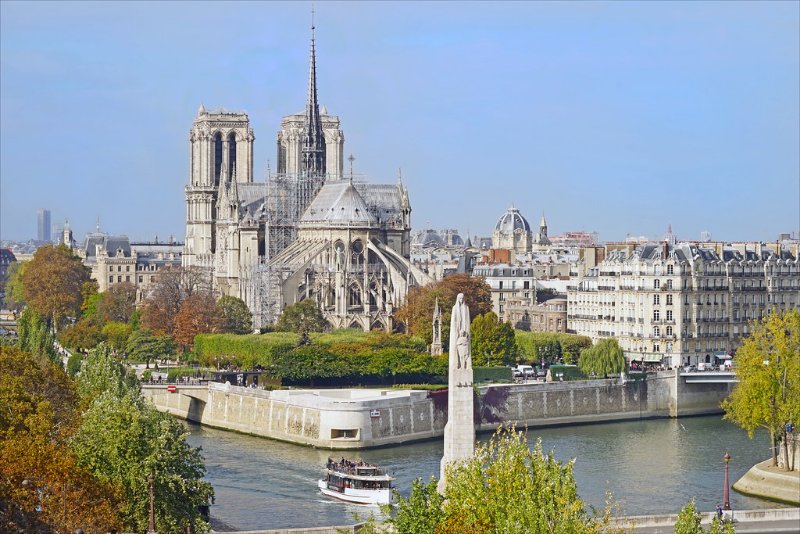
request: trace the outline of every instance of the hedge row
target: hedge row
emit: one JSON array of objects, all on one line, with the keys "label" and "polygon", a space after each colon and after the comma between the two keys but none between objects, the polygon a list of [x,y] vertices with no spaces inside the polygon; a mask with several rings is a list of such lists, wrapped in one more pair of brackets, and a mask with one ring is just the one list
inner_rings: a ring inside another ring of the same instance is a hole
[{"label": "hedge row", "polygon": [[522,363],[540,363],[543,359],[546,363],[562,360],[567,363],[577,363],[579,357],[582,350],[591,346],[592,342],[589,337],[572,334],[562,333],[530,332],[515,330],[515,337],[519,358]]},{"label": "hedge row", "polygon": [[512,372],[512,368],[503,366],[505,367],[473,367],[473,379],[475,384],[482,383],[492,382],[495,383],[510,383],[513,381]]},{"label": "hedge row", "polygon": [[329,333],[311,334],[311,345],[297,346],[300,337],[292,333],[271,333],[259,335],[210,334],[197,336],[194,345],[195,353],[199,361],[206,366],[232,365],[246,369],[260,367],[281,380],[284,385],[325,386],[330,385],[377,385],[394,384],[399,381],[408,383],[421,382],[434,383],[446,381],[447,359],[443,357],[432,357],[425,350],[425,343],[421,339],[404,335],[352,330],[340,330]]}]

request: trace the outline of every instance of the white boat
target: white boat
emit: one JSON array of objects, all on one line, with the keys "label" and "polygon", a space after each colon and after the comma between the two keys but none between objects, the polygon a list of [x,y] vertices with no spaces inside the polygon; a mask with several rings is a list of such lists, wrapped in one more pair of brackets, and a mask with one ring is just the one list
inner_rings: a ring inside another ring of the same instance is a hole
[{"label": "white boat", "polygon": [[392,482],[394,478],[377,466],[363,462],[355,462],[344,459],[337,461],[329,459],[324,471],[324,477],[318,481],[318,487],[324,495],[355,504],[370,505],[392,504]]}]

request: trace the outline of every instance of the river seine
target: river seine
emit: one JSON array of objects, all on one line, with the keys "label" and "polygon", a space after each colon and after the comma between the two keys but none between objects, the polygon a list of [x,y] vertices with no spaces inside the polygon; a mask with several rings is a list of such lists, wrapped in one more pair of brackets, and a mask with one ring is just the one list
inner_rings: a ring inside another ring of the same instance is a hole
[{"label": "river seine", "polygon": [[[769,457],[768,438],[763,432],[750,441],[744,431],[716,416],[650,420],[529,430],[531,444],[540,436],[545,451],[553,449],[560,460],[576,458],[575,471],[579,494],[589,504],[602,507],[607,489],[620,504],[623,515],[677,513],[690,498],[695,497],[699,510],[713,511],[715,504],[721,502],[724,483],[723,455],[727,450],[731,453],[730,478],[731,485],[754,464]],[[327,457],[336,453],[213,429],[190,424],[189,444],[202,447],[207,469],[206,479],[215,487],[216,501],[210,512],[215,529],[252,530],[351,524],[354,513],[365,514],[371,509],[330,500],[320,495],[316,485]],[[433,441],[351,453],[348,457],[375,463],[395,473],[397,488],[406,496],[414,478],[437,476],[443,448],[442,439]],[[776,503],[744,496],[731,490],[731,504],[734,510],[779,507]]]}]

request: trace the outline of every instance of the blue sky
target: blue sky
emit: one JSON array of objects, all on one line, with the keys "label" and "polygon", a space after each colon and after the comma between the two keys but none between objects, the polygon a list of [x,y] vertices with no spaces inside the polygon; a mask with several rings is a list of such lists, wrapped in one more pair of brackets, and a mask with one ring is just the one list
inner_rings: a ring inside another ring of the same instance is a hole
[{"label": "blue sky", "polygon": [[[796,2],[672,2],[420,2],[320,2],[316,5],[319,102],[341,118],[346,152],[355,155],[354,169],[374,182],[395,182],[399,166],[411,193],[413,227],[456,227],[463,233],[489,235],[498,217],[513,203],[535,225],[544,211],[552,234],[570,230],[598,231],[603,240],[623,240],[628,234],[659,237],[670,223],[679,238],[695,239],[706,229],[718,240],[775,239],[779,232],[800,230],[800,3]],[[275,137],[281,116],[303,110],[306,86],[310,4],[269,2],[0,2],[0,239],[25,239],[36,236],[36,208],[49,207],[55,223],[68,218],[77,238],[92,230],[98,217],[104,230],[137,238],[183,238],[189,130],[199,104],[248,112],[255,132],[256,180],[262,181],[268,161],[275,167]]]}]

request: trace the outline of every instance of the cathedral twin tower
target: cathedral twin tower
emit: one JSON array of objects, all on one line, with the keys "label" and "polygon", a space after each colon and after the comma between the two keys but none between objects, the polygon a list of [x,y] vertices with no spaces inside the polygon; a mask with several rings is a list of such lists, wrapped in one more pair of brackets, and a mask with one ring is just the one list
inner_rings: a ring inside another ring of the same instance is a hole
[{"label": "cathedral twin tower", "polygon": [[[208,265],[217,250],[215,222],[221,214],[217,213],[221,187],[226,188],[229,183],[253,184],[253,144],[255,137],[246,113],[221,110],[209,111],[201,104],[189,134],[190,150],[190,181],[186,188],[187,210],[187,228],[184,266]],[[306,182],[306,199],[301,199],[297,210],[301,214],[327,179],[339,179],[343,172],[343,151],[344,137],[338,117],[327,114],[325,109],[320,113],[317,93],[314,36],[312,28],[307,101],[305,112],[284,116],[277,137],[277,174]]]},{"label": "cathedral twin tower", "polygon": [[395,185],[370,184],[343,179],[343,136],[338,118],[320,110],[317,93],[314,30],[312,25],[307,98],[304,112],[283,117],[277,137],[277,172],[268,176],[266,182],[253,183],[253,133],[247,114],[222,110],[209,112],[201,104],[190,131],[190,174],[186,192],[186,239],[182,265],[209,270],[216,292],[243,298],[253,314],[256,327],[275,321],[284,307],[305,299],[314,299],[332,328],[395,329],[393,310],[403,302],[410,287],[429,282],[428,276],[410,263],[410,205],[408,193],[401,181]]}]

